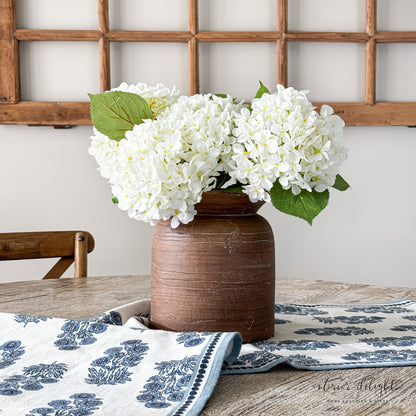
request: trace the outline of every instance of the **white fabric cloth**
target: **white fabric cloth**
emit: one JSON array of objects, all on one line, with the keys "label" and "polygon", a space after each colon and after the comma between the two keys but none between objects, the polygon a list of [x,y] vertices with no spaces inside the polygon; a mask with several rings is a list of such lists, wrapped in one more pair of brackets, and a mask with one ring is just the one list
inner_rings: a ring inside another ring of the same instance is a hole
[{"label": "white fabric cloth", "polygon": [[416,303],[410,300],[376,304],[314,305],[279,304],[275,306],[275,335],[268,340],[241,346],[241,337],[238,333],[174,332],[155,330],[147,328],[151,302],[146,300],[128,304],[94,318],[75,320],[1,313],[0,318],[0,415],[15,416],[53,415],[68,416],[198,415],[211,395],[220,374],[262,372],[284,361],[297,368],[314,370],[405,365],[416,365]]},{"label": "white fabric cloth", "polygon": [[217,381],[224,361],[234,361],[241,346],[241,336],[237,333],[177,333],[165,331],[150,330],[132,315],[143,315],[150,304],[145,301],[131,304],[93,319],[69,320],[0,313],[0,415],[15,416],[53,415],[67,416],[106,415],[110,416],[165,415],[198,415],[210,396]]},{"label": "white fabric cloth", "polygon": [[373,304],[316,305],[275,304],[275,336],[265,341],[243,345],[237,360],[223,369],[224,374],[257,372],[264,371],[284,362],[298,369],[323,370],[363,367],[416,365],[416,303],[410,300],[402,300],[394,302]]}]

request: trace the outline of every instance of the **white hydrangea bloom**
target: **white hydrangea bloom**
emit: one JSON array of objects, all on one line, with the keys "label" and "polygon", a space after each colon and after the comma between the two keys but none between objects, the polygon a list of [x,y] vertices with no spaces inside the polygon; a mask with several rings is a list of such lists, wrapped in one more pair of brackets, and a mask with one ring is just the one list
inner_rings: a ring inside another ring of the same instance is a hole
[{"label": "white hydrangea bloom", "polygon": [[88,150],[90,155],[94,156],[99,166],[98,170],[104,178],[108,178],[110,177],[114,168],[117,158],[116,153],[119,142],[109,139],[107,136],[101,133],[94,127],[93,130],[95,135],[91,137],[91,144]]},{"label": "white hydrangea bloom", "polygon": [[270,201],[269,191],[277,179],[284,189],[291,189],[296,196],[303,190],[322,192],[334,183],[340,164],[347,158],[347,150],[341,138],[344,124],[341,118],[333,114],[332,107],[322,105],[321,114],[317,113],[304,92],[278,85],[275,94],[265,94],[252,102],[252,113],[245,107],[236,116],[236,128],[232,131],[236,141],[232,144],[232,155],[227,162],[227,169],[234,183],[238,181],[244,184],[243,188],[253,202],[260,200]]},{"label": "white hydrangea bloom", "polygon": [[208,94],[189,97],[182,96],[173,105],[166,107],[155,120],[146,120],[141,124],[126,132],[126,137],[117,144],[96,131],[91,144],[90,153],[96,157],[101,174],[107,178],[112,186],[112,191],[119,201],[118,206],[132,218],[155,225],[159,219],[167,220],[171,218],[171,225],[174,229],[181,223],[185,224],[191,222],[196,213],[194,205],[200,201],[204,192],[214,188],[216,181],[216,177],[223,168],[222,153],[231,153],[231,134],[233,127],[233,113],[240,110],[241,105],[235,105],[231,97],[221,98]]},{"label": "white hydrangea bloom", "polygon": [[[306,93],[278,85],[276,92],[253,100],[251,112],[241,104],[235,104],[230,96],[223,98],[209,94],[187,97],[160,84],[154,87],[141,83],[134,85],[123,83],[116,90],[140,94],[149,104],[154,116],[153,120],[146,120],[125,133],[125,138],[118,142],[110,139],[95,129],[89,151],[98,161],[100,174],[109,180],[120,207],[132,218],[155,224],[161,219],[166,220],[171,219],[172,228],[191,222],[196,213],[194,206],[202,199],[202,194],[216,186],[227,187],[238,182],[253,202],[261,200],[270,201],[270,191],[277,179],[284,189],[290,189],[296,196],[303,190],[323,192],[334,183],[340,164],[347,158],[347,150],[341,138],[344,122],[327,106],[323,106],[319,115],[306,97]],[[217,183],[217,176],[222,180]]]},{"label": "white hydrangea bloom", "polygon": [[155,86],[149,86],[143,82],[136,84],[128,84],[123,82],[120,86],[112,89],[111,91],[120,91],[133,93],[137,94],[146,100],[150,107],[155,118],[168,107],[175,103],[181,95],[179,91],[174,87],[171,89],[160,83]]}]

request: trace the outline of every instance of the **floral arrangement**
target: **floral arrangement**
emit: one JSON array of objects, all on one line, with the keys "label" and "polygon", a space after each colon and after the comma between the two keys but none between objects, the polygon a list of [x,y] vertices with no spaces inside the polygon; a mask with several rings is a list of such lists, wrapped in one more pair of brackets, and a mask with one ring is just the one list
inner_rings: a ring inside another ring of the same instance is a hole
[{"label": "floral arrangement", "polygon": [[101,94],[91,95],[91,114],[94,130],[89,153],[97,159],[101,175],[109,180],[112,187],[113,201],[132,218],[155,225],[160,219],[171,220],[172,228],[191,222],[196,214],[195,205],[201,201],[204,192],[214,189],[246,193],[252,202],[262,201],[271,202],[279,211],[305,219],[309,224],[328,203],[330,187],[343,191],[350,187],[338,173],[340,165],[347,157],[347,150],[342,140],[343,120],[334,114],[331,107],[323,105],[319,114],[306,97],[307,92],[279,86],[272,94],[261,82],[258,92],[249,105],[239,102],[224,94],[201,94],[186,96],[161,84],[149,86],[144,83],[129,85],[123,83],[117,88]]}]

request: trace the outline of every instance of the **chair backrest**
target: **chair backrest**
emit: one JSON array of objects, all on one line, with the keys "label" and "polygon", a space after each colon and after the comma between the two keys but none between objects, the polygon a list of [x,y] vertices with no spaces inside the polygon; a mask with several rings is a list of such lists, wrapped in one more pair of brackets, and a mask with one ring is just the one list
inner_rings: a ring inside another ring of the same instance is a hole
[{"label": "chair backrest", "polygon": [[94,248],[95,243],[93,237],[89,232],[83,231],[51,231],[49,232],[28,232],[6,233],[0,233],[0,260],[13,260],[62,257],[55,265],[42,279],[48,279],[59,278],[68,268],[74,261],[74,277],[87,277],[87,254],[91,252]]}]

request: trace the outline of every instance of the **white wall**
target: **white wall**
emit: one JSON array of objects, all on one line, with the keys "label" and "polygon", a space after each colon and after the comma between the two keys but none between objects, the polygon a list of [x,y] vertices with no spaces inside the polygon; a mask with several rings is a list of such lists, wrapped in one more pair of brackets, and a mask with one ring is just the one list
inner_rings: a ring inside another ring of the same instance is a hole
[{"label": "white wall", "polygon": [[[414,156],[416,152],[416,129],[405,127],[347,127],[344,135],[351,153],[341,172],[353,188],[343,193],[332,191],[329,207],[317,217],[312,228],[306,222],[279,213],[270,205],[260,211],[272,224],[276,241],[277,269],[279,277],[331,280],[416,287],[416,218],[414,184]],[[86,229],[95,236],[96,248],[89,259],[89,274],[96,275],[149,273],[152,229],[149,225],[134,221],[112,204],[110,188],[97,172],[95,159],[88,155],[90,127],[77,127],[67,130],[56,130],[50,127],[0,126],[0,232],[39,230]],[[25,99],[54,100],[64,99],[85,100],[86,92],[98,92],[97,65],[98,56],[95,44],[33,42],[22,45],[22,92]],[[362,63],[365,56],[362,45],[291,45],[290,83],[298,89],[311,89],[310,99],[333,100],[337,99],[362,100],[364,75]],[[201,45],[201,86],[205,91],[226,92],[248,100],[254,93],[260,78],[271,88],[275,82],[275,46],[271,44],[226,44]],[[183,91],[187,91],[187,57],[186,44],[135,44],[112,45],[112,64],[113,86],[122,81],[175,84]],[[378,74],[378,97],[391,100],[415,100],[416,86],[410,69],[416,66],[416,45],[384,45],[378,56],[381,70]],[[335,24],[343,30],[364,30],[361,14],[364,0],[337,1],[337,18],[324,20],[317,7],[318,1],[296,0],[291,5],[303,11],[289,22],[294,29],[315,30],[332,30]],[[75,6],[83,2],[74,0],[71,10],[65,9],[63,0],[22,1],[24,9],[19,11],[24,27],[46,27],[47,14],[39,11],[58,7],[68,19],[78,16]],[[0,262],[0,282],[31,279],[46,272],[52,261]],[[243,6],[240,10],[247,30],[272,30],[271,14],[275,15],[274,1],[262,0],[270,8],[263,13],[254,14],[247,8],[257,2],[226,0]],[[388,29],[396,29],[397,19],[416,13],[416,2],[397,0],[397,13],[387,13],[388,4],[382,0],[381,23]],[[186,22],[176,10],[186,10],[184,0],[157,0],[151,4],[166,11],[163,16],[178,16],[177,25],[170,25],[169,30],[186,29]],[[230,25],[231,20],[213,18],[224,2],[212,0],[213,10],[201,22],[201,28],[241,30],[238,24]],[[94,28],[95,19],[78,19],[79,28]],[[140,9],[142,1],[129,0],[124,3]],[[55,27],[69,28],[66,22],[55,22]],[[93,17],[95,0],[88,5]],[[130,30],[134,24],[126,17],[125,22]],[[389,15],[395,16],[396,22],[387,21]],[[309,28],[312,20],[319,26]]]}]

